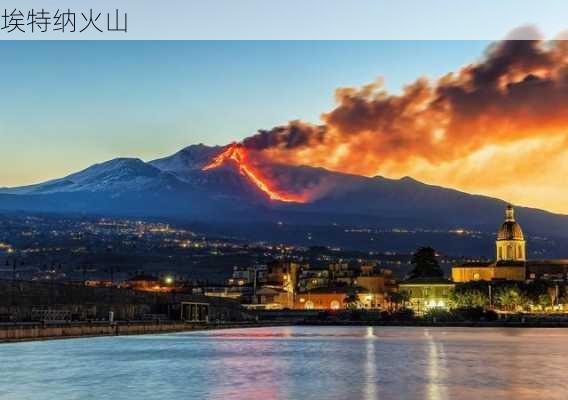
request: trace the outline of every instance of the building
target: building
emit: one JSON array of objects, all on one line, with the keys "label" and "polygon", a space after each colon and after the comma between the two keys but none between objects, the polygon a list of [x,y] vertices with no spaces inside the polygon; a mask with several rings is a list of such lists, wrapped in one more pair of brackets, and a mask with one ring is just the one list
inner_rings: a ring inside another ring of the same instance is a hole
[{"label": "building", "polygon": [[560,281],[567,283],[568,281],[568,259],[558,259],[556,260],[530,260],[525,263],[526,275],[527,280],[535,280],[540,279]]},{"label": "building", "polygon": [[258,289],[253,297],[253,301],[247,305],[248,308],[265,309],[279,309],[290,308],[290,304],[292,304],[292,297],[289,292],[284,291],[282,288],[275,287],[263,286],[262,288]]},{"label": "building", "polygon": [[139,291],[159,291],[162,286],[160,279],[152,275],[141,274],[133,277],[123,282],[120,286],[122,288],[127,288]]},{"label": "building", "polygon": [[113,285],[112,281],[110,280],[100,280],[90,279],[84,281],[84,285],[88,287],[112,287]]},{"label": "building", "polygon": [[250,286],[234,285],[208,285],[201,288],[201,293],[206,296],[211,297],[215,297],[228,298],[236,300],[241,300],[243,297],[252,295],[252,289]]},{"label": "building", "polygon": [[397,289],[391,270],[377,268],[375,262],[367,261],[362,266],[352,265],[345,261],[333,262],[324,267],[311,268],[310,264],[277,260],[268,264],[265,279],[252,297],[249,306],[253,308],[315,310],[336,310],[354,307],[358,308],[375,309],[383,308],[386,304],[388,293]]},{"label": "building", "polygon": [[468,263],[457,265],[452,268],[452,280],[457,283],[461,283],[473,281],[511,280],[512,281],[524,281],[526,278],[526,266],[524,262],[488,262]]},{"label": "building", "polygon": [[243,267],[235,266],[233,269],[232,277],[228,279],[227,283],[230,285],[237,285],[241,286],[249,284],[252,285],[256,285],[256,283],[265,279],[266,270],[266,266],[262,265],[257,265],[249,267]]},{"label": "building", "polygon": [[514,210],[512,206],[508,204],[505,214],[505,221],[501,226],[497,234],[496,247],[496,262],[504,261],[511,262],[526,261],[526,246],[522,229],[519,224],[515,221],[514,214]]},{"label": "building", "polygon": [[300,273],[302,266],[295,262],[275,260],[267,266],[265,281],[265,284],[269,286],[276,286],[285,288],[285,290],[293,291],[295,287],[297,287],[299,281]]},{"label": "building", "polygon": [[381,268],[379,269],[374,268],[366,270],[362,270],[361,274],[355,278],[354,284],[364,289],[368,292],[378,294],[380,293],[385,294],[396,290],[396,283],[392,274],[392,270]]},{"label": "building", "polygon": [[566,281],[568,277],[568,260],[527,260],[526,243],[521,226],[515,219],[513,206],[507,205],[505,212],[505,220],[497,232],[496,243],[496,254],[495,261],[459,264],[452,267],[452,280],[457,283],[463,283],[473,281],[492,281],[496,280],[523,281],[538,279],[550,279]]},{"label": "building", "polygon": [[330,283],[330,274],[328,269],[306,269],[301,271],[299,282],[299,290],[301,291],[310,290],[322,287],[327,287]]},{"label": "building", "polygon": [[[351,306],[361,309],[380,309],[386,299],[382,293],[377,295],[370,293],[362,287],[339,286],[337,287],[332,287],[318,288],[301,293],[296,296],[294,305],[294,309],[303,310],[343,310]],[[351,297],[357,300],[353,303],[348,302]]]},{"label": "building", "polygon": [[406,294],[409,300],[409,307],[418,314],[422,314],[428,310],[436,308],[447,309],[451,306],[450,301],[450,296],[455,286],[454,283],[444,278],[413,278],[399,283],[399,291]]}]

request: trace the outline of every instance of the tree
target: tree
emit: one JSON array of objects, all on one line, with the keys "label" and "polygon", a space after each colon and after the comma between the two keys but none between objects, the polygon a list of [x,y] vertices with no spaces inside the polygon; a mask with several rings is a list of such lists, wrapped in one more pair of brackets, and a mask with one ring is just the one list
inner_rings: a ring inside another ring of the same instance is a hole
[{"label": "tree", "polygon": [[411,279],[416,278],[439,278],[444,276],[444,274],[438,263],[436,256],[436,251],[431,247],[420,247],[413,255],[411,261],[415,268],[410,272],[409,276]]},{"label": "tree", "polygon": [[359,299],[356,293],[355,292],[351,292],[347,294],[344,300],[345,307],[349,309],[354,310],[358,308],[360,304]]},{"label": "tree", "polygon": [[549,293],[543,293],[539,295],[538,302],[537,304],[541,307],[542,310],[546,310],[546,308],[552,306],[552,301],[551,297]]},{"label": "tree", "polygon": [[496,293],[495,299],[497,304],[502,308],[506,310],[512,311],[516,311],[519,306],[524,306],[527,300],[526,296],[523,296],[523,294],[517,285],[512,285],[500,288]]},{"label": "tree", "polygon": [[488,294],[487,290],[482,290],[470,288],[465,290],[454,290],[451,294],[451,299],[453,304],[457,307],[481,307],[485,308],[489,306]]},{"label": "tree", "polygon": [[536,280],[526,284],[522,285],[521,288],[523,293],[526,298],[528,303],[539,307],[543,309],[543,310],[552,305],[554,298],[554,294],[550,292],[554,290],[554,287],[552,283],[547,281],[541,280]]},{"label": "tree", "polygon": [[387,295],[387,300],[389,304],[389,308],[396,310],[398,310],[402,307],[404,309],[406,304],[409,300],[409,294],[405,291],[401,291],[403,292],[392,292]]}]

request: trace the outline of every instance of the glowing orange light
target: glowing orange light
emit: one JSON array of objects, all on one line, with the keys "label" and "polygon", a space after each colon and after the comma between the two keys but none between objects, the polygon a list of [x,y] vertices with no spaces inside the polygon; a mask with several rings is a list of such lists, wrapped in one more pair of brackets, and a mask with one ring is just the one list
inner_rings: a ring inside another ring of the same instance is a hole
[{"label": "glowing orange light", "polygon": [[223,152],[212,160],[212,162],[205,166],[202,171],[205,171],[220,167],[226,162],[231,160],[237,164],[239,168],[239,172],[246,177],[262,191],[269,196],[270,199],[285,202],[305,202],[305,200],[302,196],[298,195],[283,194],[270,187],[268,183],[263,180],[258,173],[253,170],[251,166],[247,164],[246,155],[246,151],[240,144],[235,143],[231,145]]}]

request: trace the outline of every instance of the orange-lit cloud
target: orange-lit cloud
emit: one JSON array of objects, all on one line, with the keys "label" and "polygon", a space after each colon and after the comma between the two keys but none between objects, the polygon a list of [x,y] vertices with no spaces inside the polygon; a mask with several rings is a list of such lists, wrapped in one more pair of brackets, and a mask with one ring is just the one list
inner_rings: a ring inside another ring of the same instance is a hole
[{"label": "orange-lit cloud", "polygon": [[336,91],[337,107],[321,116],[322,124],[317,126],[298,121],[257,134],[243,141],[245,146],[275,160],[289,164],[319,166],[343,172],[394,177],[409,175],[426,182],[499,197],[517,203],[568,213],[568,204],[564,200],[568,193],[564,171],[568,166],[568,41],[506,40],[489,46],[482,60],[433,81],[421,78],[406,86],[400,95],[390,94],[384,89],[380,80],[359,88],[341,88]]}]

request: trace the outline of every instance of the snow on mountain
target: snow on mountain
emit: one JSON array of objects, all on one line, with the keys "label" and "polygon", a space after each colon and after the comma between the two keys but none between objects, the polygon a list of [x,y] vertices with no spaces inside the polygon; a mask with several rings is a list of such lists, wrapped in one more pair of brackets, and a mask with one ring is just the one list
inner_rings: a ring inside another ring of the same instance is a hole
[{"label": "snow on mountain", "polygon": [[11,194],[43,194],[67,192],[110,192],[115,193],[147,190],[153,187],[161,186],[165,188],[175,183],[176,179],[172,176],[136,158],[117,158],[109,161],[93,165],[81,171],[62,178],[48,181],[43,183],[15,188],[8,188],[0,189],[0,193]]},{"label": "snow on mountain", "polygon": [[150,161],[149,164],[163,171],[172,173],[183,180],[187,180],[191,177],[191,172],[199,171],[225,148],[221,146],[208,146],[201,144],[189,146],[170,156]]}]

